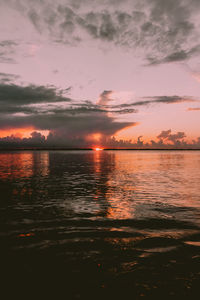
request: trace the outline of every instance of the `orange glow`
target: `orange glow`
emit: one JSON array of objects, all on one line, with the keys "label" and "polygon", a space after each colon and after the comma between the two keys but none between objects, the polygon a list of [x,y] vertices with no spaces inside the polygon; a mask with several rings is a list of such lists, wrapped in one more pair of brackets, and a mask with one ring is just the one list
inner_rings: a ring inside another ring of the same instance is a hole
[{"label": "orange glow", "polygon": [[20,234],[17,236],[22,237],[28,237],[36,235],[33,233],[27,233],[25,234]]},{"label": "orange glow", "polygon": [[91,136],[94,140],[99,141],[101,139],[102,135],[101,133],[94,133],[96,134],[92,134]]},{"label": "orange glow", "polygon": [[0,129],[0,138],[1,138],[13,135],[14,136],[18,138],[27,138],[31,137],[31,133],[34,131],[40,132],[42,135],[47,136],[49,134],[49,130],[38,130],[33,127],[28,127],[24,128],[14,128],[4,129]]},{"label": "orange glow", "polygon": [[85,136],[85,139],[88,141],[92,141],[96,143],[99,143],[100,139],[101,141],[102,135],[102,134],[97,132],[97,133],[90,134]]},{"label": "orange glow", "polygon": [[101,151],[105,149],[98,147],[97,147],[93,149],[96,151]]}]

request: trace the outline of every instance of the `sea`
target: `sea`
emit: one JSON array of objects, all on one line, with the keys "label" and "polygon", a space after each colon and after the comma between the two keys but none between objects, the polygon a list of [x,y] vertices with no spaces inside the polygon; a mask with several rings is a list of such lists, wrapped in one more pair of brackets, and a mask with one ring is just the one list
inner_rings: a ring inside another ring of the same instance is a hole
[{"label": "sea", "polygon": [[50,299],[108,299],[199,299],[200,283],[200,151],[176,150],[120,150],[96,151],[84,150],[74,151],[70,150],[32,151],[0,151],[0,223],[1,285],[9,299],[21,298]]}]

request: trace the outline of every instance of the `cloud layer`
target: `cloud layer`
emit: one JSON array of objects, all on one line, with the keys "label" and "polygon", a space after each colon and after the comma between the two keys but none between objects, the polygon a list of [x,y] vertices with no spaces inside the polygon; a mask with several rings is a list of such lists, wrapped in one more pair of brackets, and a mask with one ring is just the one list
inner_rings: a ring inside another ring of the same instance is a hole
[{"label": "cloud layer", "polygon": [[2,138],[0,138],[0,149],[21,148],[30,148],[34,147],[43,149],[52,148],[58,148],[62,147],[67,148],[91,148],[96,146],[100,146],[105,148],[124,149],[189,149],[200,149],[200,137],[199,137],[191,142],[186,141],[186,134],[183,132],[172,133],[171,129],[163,131],[157,136],[157,140],[152,140],[148,143],[143,141],[142,136],[139,136],[136,141],[130,140],[118,140],[114,137],[106,136],[102,136],[98,141],[88,140],[83,137],[76,137],[68,139],[67,138],[63,139],[62,136],[58,141],[58,136],[51,133],[46,138],[40,133],[36,131],[32,132],[30,138],[21,138],[13,135]]},{"label": "cloud layer", "polygon": [[136,125],[136,122],[116,122],[114,115],[118,114],[133,113],[138,112],[134,109],[113,109],[109,110],[104,108],[100,105],[92,104],[92,102],[83,100],[81,103],[73,100],[65,95],[68,90],[58,90],[54,87],[50,86],[37,86],[33,85],[25,86],[20,86],[13,84],[0,83],[0,103],[1,107],[0,116],[0,129],[19,128],[33,127],[39,130],[51,130],[51,139],[61,143],[66,139],[70,140],[77,139],[84,139],[89,135],[96,133],[100,133],[101,135],[110,136],[124,128]]},{"label": "cloud layer", "polygon": [[[110,145],[111,141],[111,137],[121,130],[130,127],[138,125],[134,120],[130,122],[121,122],[116,120],[116,115],[133,114],[140,112],[133,107],[140,107],[150,105],[172,104],[197,101],[190,97],[168,96],[158,96],[142,98],[137,101],[117,105],[112,103],[113,91],[103,91],[100,96],[96,104],[88,100],[76,101],[66,95],[71,89],[59,90],[52,86],[41,86],[29,85],[25,86],[13,84],[10,81],[14,75],[1,73],[3,80],[0,84],[0,103],[1,107],[0,116],[0,129],[30,128],[31,127],[37,130],[49,130],[50,132],[47,140],[39,133],[34,133],[30,139],[18,140],[13,136],[1,140],[1,144],[12,143],[23,143],[30,145],[39,143],[39,145],[44,144],[62,146],[79,146],[83,145],[88,146],[100,142]],[[173,142],[175,145],[186,136],[181,132],[172,135],[170,130],[161,132],[157,139]],[[137,143],[141,143],[140,137]]]},{"label": "cloud layer", "polygon": [[[4,4],[17,10],[31,23],[41,36],[48,36],[52,42],[70,45],[78,45],[81,43],[96,42],[100,42],[104,45],[109,44],[129,49],[134,55],[137,53],[145,58],[147,65],[154,65],[164,63],[185,61],[199,54],[200,47],[199,20],[200,1],[196,0],[181,1],[167,0],[135,0],[131,1],[127,0],[122,1],[114,0],[99,1],[89,0],[80,1],[62,0],[54,1],[50,0],[36,1],[28,1],[22,0],[18,2],[11,0],[3,0]],[[1,59],[9,62],[9,54],[15,41],[1,41],[0,47],[5,48],[0,55]]]}]

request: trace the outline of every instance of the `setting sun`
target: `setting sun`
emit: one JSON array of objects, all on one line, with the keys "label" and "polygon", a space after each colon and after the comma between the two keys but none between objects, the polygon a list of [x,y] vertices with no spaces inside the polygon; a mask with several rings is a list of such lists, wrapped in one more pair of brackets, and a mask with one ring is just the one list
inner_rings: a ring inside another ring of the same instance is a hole
[{"label": "setting sun", "polygon": [[98,147],[97,147],[93,149],[96,151],[101,151],[105,149]]}]

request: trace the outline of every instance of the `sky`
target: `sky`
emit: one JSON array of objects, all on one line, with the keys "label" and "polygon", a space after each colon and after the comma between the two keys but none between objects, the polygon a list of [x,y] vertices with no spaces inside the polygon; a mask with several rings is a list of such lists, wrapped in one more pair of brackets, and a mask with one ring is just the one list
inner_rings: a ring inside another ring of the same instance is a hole
[{"label": "sky", "polygon": [[35,144],[48,143],[55,146],[88,147],[98,146],[127,147],[133,145],[141,147],[160,147],[166,144],[167,147],[200,146],[200,30],[200,0],[194,0],[56,0],[0,0],[0,143],[0,147],[5,144],[13,145],[22,143]]}]

